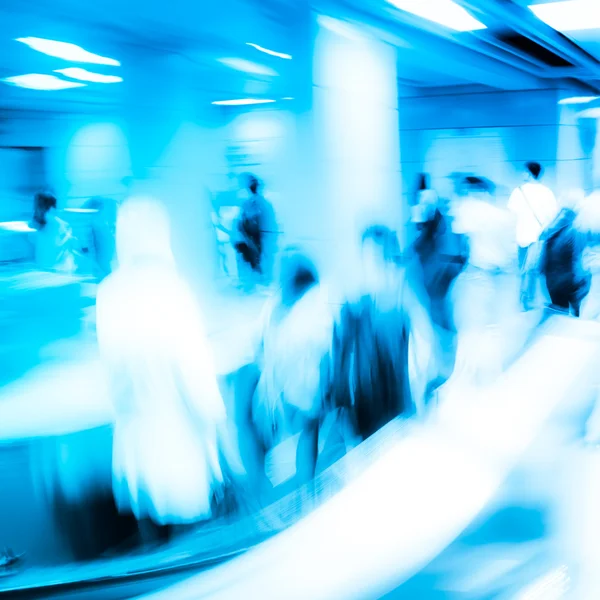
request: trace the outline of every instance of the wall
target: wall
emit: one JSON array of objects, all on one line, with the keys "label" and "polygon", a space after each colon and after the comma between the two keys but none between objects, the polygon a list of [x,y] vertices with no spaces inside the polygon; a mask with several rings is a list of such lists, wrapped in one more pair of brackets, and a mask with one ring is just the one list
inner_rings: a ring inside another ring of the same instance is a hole
[{"label": "wall", "polygon": [[[523,164],[530,160],[540,162],[546,168],[546,180],[549,185],[556,186],[557,176],[562,174],[557,161],[562,160],[566,163],[578,158],[569,141],[573,134],[569,125],[560,125],[557,90],[501,91],[467,87],[459,87],[432,91],[427,95],[410,95],[400,98],[400,131],[403,177],[407,191],[406,201],[414,189],[416,174],[423,171],[431,174],[433,185],[444,195],[451,193],[451,183],[447,176],[454,172],[471,172],[488,178],[496,184],[498,197],[501,202],[506,200],[511,191],[520,181]],[[565,149],[561,156],[557,153],[559,138]]]},{"label": "wall", "polygon": [[163,200],[168,207],[176,234],[173,242],[181,267],[198,289],[205,289],[212,284],[216,270],[216,252],[211,237],[214,233],[210,218],[210,197],[208,190],[218,173],[222,173],[224,152],[219,111],[195,88],[194,72],[179,57],[152,54],[148,49],[124,49],[124,79],[117,102],[77,107],[77,113],[60,112],[60,102],[56,111],[11,112],[0,134],[0,145],[40,146],[47,148],[47,165],[48,183],[56,193],[61,207],[77,207],[94,195],[108,196],[121,200],[131,193],[149,194]]},{"label": "wall", "polygon": [[277,106],[228,111],[211,105],[192,67],[182,58],[136,48],[122,49],[124,83],[110,105],[99,105],[85,114],[25,114],[12,120],[11,130],[20,143],[48,147],[49,184],[55,189],[62,206],[78,206],[94,194],[122,198],[131,192],[153,194],[167,203],[176,233],[175,249],[185,270],[201,289],[214,281],[216,272],[216,245],[210,217],[211,193],[226,185],[227,157],[232,148],[250,157],[243,169],[255,170],[266,182],[266,190],[274,204],[284,237],[282,243],[303,243],[313,250],[329,273],[343,278],[353,274],[362,229],[376,221],[398,226],[401,210],[395,48],[353,27],[305,11],[296,21],[291,44],[294,53],[292,101],[278,101]]},{"label": "wall", "polygon": [[294,222],[299,215],[290,199],[290,193],[293,188],[290,179],[295,177],[294,172],[295,157],[297,145],[296,134],[296,118],[293,113],[294,101],[288,101],[282,104],[268,108],[257,107],[245,110],[223,107],[223,113],[226,124],[222,131],[225,149],[224,166],[227,174],[238,175],[244,172],[253,172],[263,181],[265,196],[273,203],[282,232],[294,229]]}]

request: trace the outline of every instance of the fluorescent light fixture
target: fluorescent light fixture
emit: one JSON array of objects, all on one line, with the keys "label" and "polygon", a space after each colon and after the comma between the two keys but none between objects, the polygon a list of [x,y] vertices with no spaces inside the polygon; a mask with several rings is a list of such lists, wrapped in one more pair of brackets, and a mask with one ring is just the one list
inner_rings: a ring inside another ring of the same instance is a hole
[{"label": "fluorescent light fixture", "polygon": [[23,221],[12,221],[10,222],[0,222],[0,230],[21,233],[26,233],[36,231],[29,226],[27,222]]},{"label": "fluorescent light fixture", "polygon": [[293,58],[291,55],[274,51],[263,47],[254,43],[247,42],[246,45],[250,46],[263,53],[283,59],[290,60]]},{"label": "fluorescent light fixture", "polygon": [[82,68],[76,67],[71,67],[67,68],[54,70],[59,73],[69,78],[87,82],[110,84],[111,83],[118,83],[123,81],[122,77],[110,75],[106,75],[92,72]]},{"label": "fluorescent light fixture", "polygon": [[92,208],[66,208],[65,207],[64,212],[70,213],[87,214],[99,213],[98,209]]},{"label": "fluorescent light fixture", "polygon": [[222,64],[233,69],[247,73],[257,75],[268,76],[273,77],[278,75],[278,73],[269,67],[262,65],[240,58],[221,58],[217,61]]},{"label": "fluorescent light fixture", "polygon": [[536,17],[554,29],[560,32],[587,30],[600,28],[600,15],[598,0],[564,0],[557,2],[542,4],[530,5],[529,7]]},{"label": "fluorescent light fixture", "polygon": [[211,102],[214,105],[231,106],[254,105],[272,103],[276,100],[269,99],[243,98],[243,99],[224,100]]},{"label": "fluorescent light fixture", "polygon": [[8,84],[27,89],[45,91],[52,91],[59,90],[82,87],[87,84],[77,82],[69,81],[60,78],[53,75],[43,74],[27,74],[23,75],[5,78],[3,81]]},{"label": "fluorescent light fixture", "polygon": [[600,119],[600,108],[596,107],[597,108],[592,108],[586,109],[578,114],[579,119],[580,118],[587,118]]},{"label": "fluorescent light fixture", "polygon": [[282,100],[287,101],[291,101],[295,99],[292,97],[283,97]]},{"label": "fluorescent light fixture", "polygon": [[570,97],[559,100],[559,104],[564,105],[573,105],[586,104],[594,101],[600,99],[600,96],[577,96],[573,97]]},{"label": "fluorescent light fixture", "polygon": [[388,0],[392,5],[401,10],[415,15],[422,18],[436,23],[459,32],[473,31],[486,29],[486,25],[476,19],[464,8],[451,0]]},{"label": "fluorescent light fixture", "polygon": [[32,49],[50,56],[74,62],[78,62],[114,66],[120,66],[120,62],[114,59],[91,53],[77,45],[65,42],[51,40],[33,37],[26,37],[24,38],[18,38],[16,41],[26,44]]}]

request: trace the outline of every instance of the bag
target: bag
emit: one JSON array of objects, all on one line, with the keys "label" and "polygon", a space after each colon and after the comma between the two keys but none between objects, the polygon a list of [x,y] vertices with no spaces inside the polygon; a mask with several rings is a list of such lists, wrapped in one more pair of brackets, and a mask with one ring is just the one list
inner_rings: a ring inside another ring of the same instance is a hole
[{"label": "bag", "polygon": [[427,235],[421,237],[416,248],[422,267],[425,287],[430,297],[442,297],[446,295],[454,281],[464,269],[468,262],[470,250],[467,236],[453,231],[439,211],[437,210],[435,222],[429,225],[431,229]]},{"label": "bag", "polygon": [[588,294],[591,286],[591,275],[583,268],[583,253],[584,243],[581,239],[581,234],[576,231],[572,223],[559,221],[559,227],[552,231],[545,241],[543,255],[541,262],[542,272],[556,284],[572,289],[575,297],[581,300]]},{"label": "bag", "polygon": [[412,405],[408,380],[408,332],[403,311],[397,309],[382,314],[371,297],[366,296],[354,304],[347,304],[342,308],[340,322],[334,335],[332,386],[334,408],[347,408],[353,417],[357,433],[364,439],[376,432],[379,428],[403,412]]}]

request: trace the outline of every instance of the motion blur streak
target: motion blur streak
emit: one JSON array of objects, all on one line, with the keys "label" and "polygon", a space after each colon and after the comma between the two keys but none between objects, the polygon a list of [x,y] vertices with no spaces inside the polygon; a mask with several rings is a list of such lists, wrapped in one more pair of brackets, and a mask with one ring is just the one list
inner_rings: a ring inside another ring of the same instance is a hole
[{"label": "motion blur streak", "polygon": [[[444,413],[432,416],[430,421],[407,431],[406,437],[334,499],[291,530],[244,557],[207,575],[203,575],[149,598],[183,600],[201,597],[222,600],[239,598],[241,594],[274,599],[286,588],[286,598],[345,598],[358,599],[379,597],[419,570],[455,539],[492,497],[523,452],[571,393],[586,393],[572,388],[572,382],[592,372],[600,340],[564,339],[569,323],[559,324],[528,351],[522,362],[508,371],[501,381],[475,395],[449,402]],[[562,366],[532,378],[542,364]],[[234,585],[230,582],[234,575],[241,578]],[[537,390],[535,396],[528,393],[532,386]],[[502,415],[505,423],[498,423],[498,415]]]},{"label": "motion blur streak", "polygon": [[21,0],[0,5],[0,598],[164,598],[366,600],[424,599],[600,598],[600,376],[600,39],[593,1],[365,0],[104,0],[100,2]]}]

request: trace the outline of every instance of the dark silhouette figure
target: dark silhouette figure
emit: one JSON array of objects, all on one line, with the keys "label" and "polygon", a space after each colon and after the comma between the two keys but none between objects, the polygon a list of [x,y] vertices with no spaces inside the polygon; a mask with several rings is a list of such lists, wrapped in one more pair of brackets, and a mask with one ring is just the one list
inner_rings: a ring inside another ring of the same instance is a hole
[{"label": "dark silhouette figure", "polygon": [[581,303],[590,290],[590,275],[583,270],[582,259],[585,243],[584,236],[574,227],[575,211],[568,209],[563,209],[552,224],[544,234],[544,247],[541,266],[541,270],[545,277],[548,291],[553,307],[567,312],[572,311],[575,317],[579,316]]},{"label": "dark silhouette figure", "polygon": [[260,182],[254,175],[248,174],[245,178],[245,185],[249,193],[249,198],[243,203],[237,229],[242,239],[235,243],[235,247],[243,259],[255,273],[263,274],[265,269],[264,260],[265,256],[271,249],[267,248],[267,236],[275,233],[275,216],[271,205],[260,192]]}]

